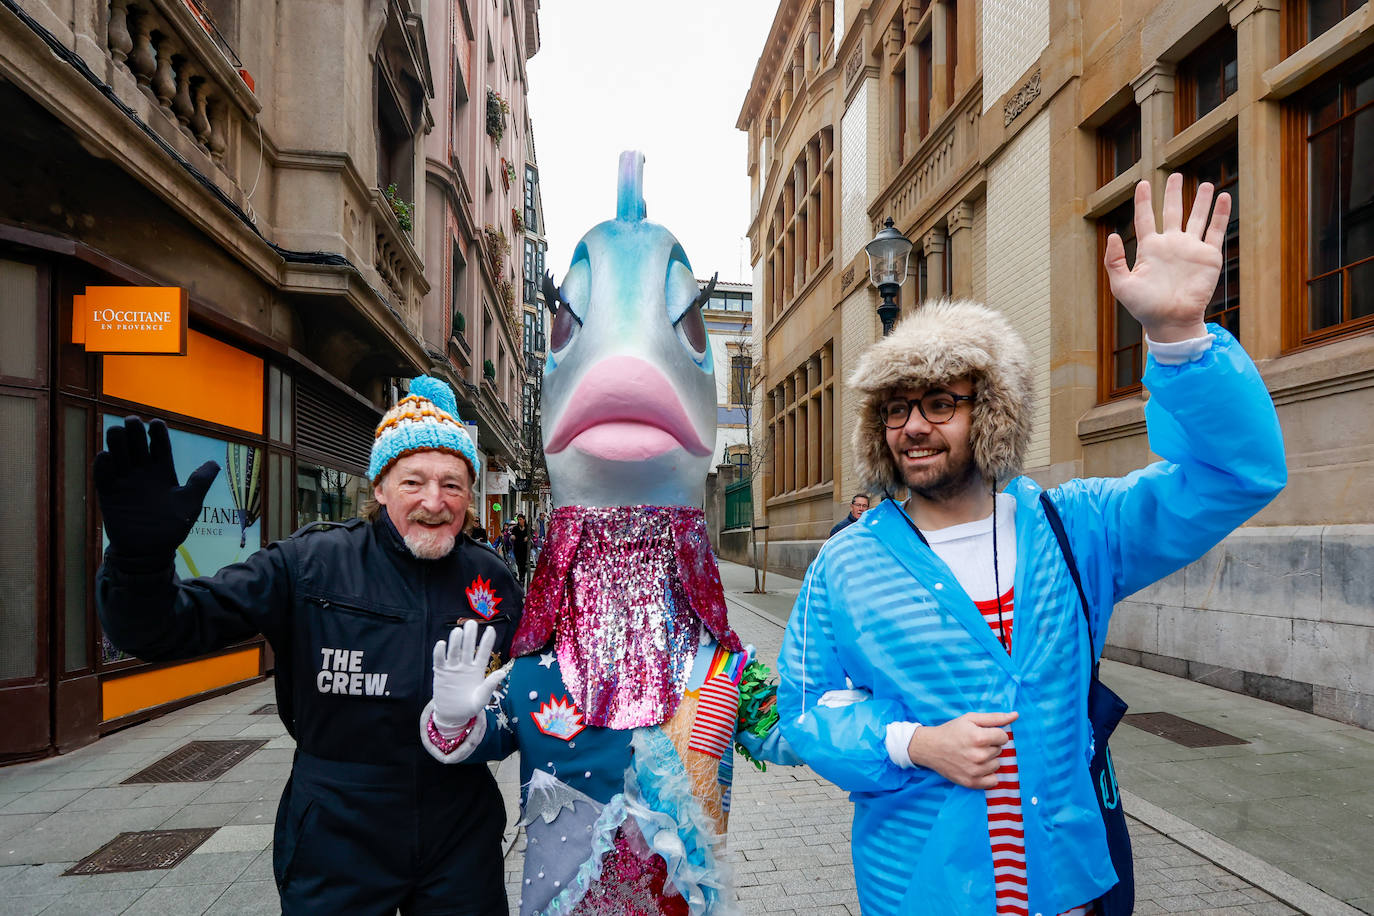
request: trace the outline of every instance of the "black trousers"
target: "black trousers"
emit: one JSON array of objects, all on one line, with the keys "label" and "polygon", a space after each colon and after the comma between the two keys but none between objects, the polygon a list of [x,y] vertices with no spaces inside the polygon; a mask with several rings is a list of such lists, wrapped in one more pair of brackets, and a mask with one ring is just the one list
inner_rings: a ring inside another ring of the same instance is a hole
[{"label": "black trousers", "polygon": [[445,799],[418,800],[412,768],[330,761],[299,752],[279,806],[274,843],[274,869],[284,916],[319,913],[392,915],[399,909],[402,914],[449,914],[465,916],[507,916],[501,844],[505,808],[493,785],[488,799],[455,810]]}]

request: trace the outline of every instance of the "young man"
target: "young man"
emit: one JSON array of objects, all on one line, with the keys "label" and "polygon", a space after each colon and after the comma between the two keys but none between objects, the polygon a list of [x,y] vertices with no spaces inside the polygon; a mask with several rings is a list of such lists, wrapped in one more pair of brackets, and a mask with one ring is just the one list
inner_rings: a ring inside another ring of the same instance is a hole
[{"label": "young man", "polygon": [[857,521],[870,506],[869,496],[865,493],[858,493],[851,499],[850,510],[842,520],[832,527],[828,537],[832,537],[842,530]]},{"label": "young man", "polygon": [[1120,237],[1109,239],[1105,261],[1115,297],[1142,323],[1151,351],[1143,381],[1152,393],[1145,410],[1151,449],[1164,460],[1120,479],[1075,479],[1048,492],[1066,527],[1094,616],[1091,647],[1078,594],[1031,480],[1017,477],[1030,435],[1032,378],[1030,352],[1000,313],[971,303],[926,304],[863,355],[851,383],[863,397],[854,443],[861,480],[870,491],[906,497],[883,502],[825,545],[810,570],[789,624],[780,661],[779,707],[784,735],[806,762],[854,798],[853,857],[864,914],[1084,914],[1116,881],[1088,768],[1091,751],[1084,703],[1091,662],[1100,654],[1113,602],[1193,561],[1271,500],[1287,481],[1281,435],[1265,385],[1234,337],[1202,320],[1220,271],[1230,198],[1220,194],[1209,224],[1212,187],[1203,183],[1185,228],[1179,175],[1166,185],[1162,233],[1156,232],[1148,182],[1136,187],[1137,259],[1128,270]]},{"label": "young man", "polygon": [[369,469],[375,499],[362,520],[312,526],[208,577],[179,581],[172,556],[194,522],[218,467],[208,462],[178,488],[166,427],[155,419],[146,435],[137,417],[109,430],[107,450],[96,457],[94,475],[110,546],[97,579],[98,606],[105,631],[116,646],[153,662],[191,657],[264,633],[276,653],[276,691],[280,716],[296,742],[296,759],[278,810],[274,843],[274,871],[284,913],[438,913],[506,914],[501,844],[506,813],[496,783],[484,765],[442,766],[416,745],[415,723],[433,691],[429,647],[466,618],[492,624],[499,653],[507,657],[521,612],[521,594],[501,559],[461,533],[470,518],[471,485],[479,468],[475,447],[458,418],[453,392],[440,380],[421,376],[378,426]]}]

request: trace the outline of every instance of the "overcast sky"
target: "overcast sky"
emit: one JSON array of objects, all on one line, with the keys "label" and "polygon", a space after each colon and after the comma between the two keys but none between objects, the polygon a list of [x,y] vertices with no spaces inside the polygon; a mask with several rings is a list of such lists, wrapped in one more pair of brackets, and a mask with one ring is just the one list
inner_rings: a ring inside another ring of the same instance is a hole
[{"label": "overcast sky", "polygon": [[578,239],[595,224],[615,216],[616,165],[621,150],[638,149],[646,154],[644,185],[648,216],[677,235],[699,279],[718,271],[722,280],[750,281],[746,235],[749,218],[749,184],[746,172],[746,135],[734,126],[776,9],[776,0],[542,0],[540,14],[541,50],[528,62],[529,102],[538,155],[550,270],[560,283]]}]

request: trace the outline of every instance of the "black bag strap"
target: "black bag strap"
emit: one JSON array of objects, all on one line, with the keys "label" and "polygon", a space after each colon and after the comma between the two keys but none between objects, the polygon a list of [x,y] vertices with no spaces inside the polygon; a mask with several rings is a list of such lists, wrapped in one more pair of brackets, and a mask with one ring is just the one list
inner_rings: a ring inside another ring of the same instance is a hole
[{"label": "black bag strap", "polygon": [[[1091,618],[1088,601],[1083,587],[1079,570],[1062,519],[1047,492],[1042,490],[1039,497],[1043,510],[1052,529],[1070,572],[1079,596],[1088,630],[1090,645],[1090,653],[1095,651]],[[1092,679],[1097,680],[1099,663],[1095,658],[1092,667]]]}]

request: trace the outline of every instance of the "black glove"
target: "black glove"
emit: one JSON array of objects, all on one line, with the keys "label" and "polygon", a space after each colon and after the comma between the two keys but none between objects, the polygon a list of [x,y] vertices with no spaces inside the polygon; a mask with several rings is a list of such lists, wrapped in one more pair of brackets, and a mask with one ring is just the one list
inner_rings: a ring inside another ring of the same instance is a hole
[{"label": "black glove", "polygon": [[191,474],[184,486],[178,486],[167,429],[161,420],[150,421],[146,436],[143,424],[137,417],[126,417],[123,426],[111,426],[106,435],[107,448],[94,458],[93,476],[110,549],[116,556],[169,562],[176,548],[184,541],[200,513],[204,497],[220,470],[218,463],[209,460]]}]

